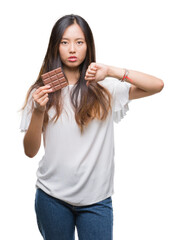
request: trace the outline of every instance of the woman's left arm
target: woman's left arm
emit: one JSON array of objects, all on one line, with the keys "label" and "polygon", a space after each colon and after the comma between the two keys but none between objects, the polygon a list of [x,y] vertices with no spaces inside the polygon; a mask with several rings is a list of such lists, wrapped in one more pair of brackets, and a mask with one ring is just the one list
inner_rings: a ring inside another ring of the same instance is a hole
[{"label": "woman's left arm", "polygon": [[[136,99],[152,95],[159,92],[163,89],[164,85],[163,81],[160,79],[156,77],[140,72],[132,70],[128,70],[128,78],[125,79],[125,81],[130,83],[132,84],[130,90],[129,95],[129,100]],[[112,67],[109,66],[108,71],[108,76],[114,77],[120,79],[122,79],[125,73],[125,70],[120,68]]]},{"label": "woman's left arm", "polygon": [[[131,87],[129,93],[129,98],[130,100],[144,97],[152,95],[159,92],[163,89],[164,85],[163,81],[160,79],[150,75],[140,72],[132,70],[128,70],[128,78],[125,79],[125,81],[130,83]],[[125,73],[125,69],[120,68],[96,63],[91,63],[87,71],[88,75],[86,73],[86,80],[94,80],[98,81],[102,80],[106,77],[113,77],[118,79],[122,79]]]}]

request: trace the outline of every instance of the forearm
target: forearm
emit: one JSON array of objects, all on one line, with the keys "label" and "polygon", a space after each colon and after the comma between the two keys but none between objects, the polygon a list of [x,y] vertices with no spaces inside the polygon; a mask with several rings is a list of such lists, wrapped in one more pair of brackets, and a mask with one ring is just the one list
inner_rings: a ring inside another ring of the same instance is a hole
[{"label": "forearm", "polygon": [[40,147],[41,143],[41,139],[42,129],[44,117],[44,112],[42,112],[36,109],[34,109],[29,127],[25,135],[23,143],[24,143],[24,149],[25,153],[27,156],[32,158],[33,157],[36,155]]},{"label": "forearm", "polygon": [[[150,75],[140,72],[132,70],[128,70],[128,79],[125,80],[125,81],[130,83],[142,90],[148,92],[158,92],[162,90],[163,84],[162,80]],[[108,69],[108,75],[109,77],[113,77],[118,79],[122,79],[124,75],[125,71],[124,69],[111,66],[109,66]]]}]

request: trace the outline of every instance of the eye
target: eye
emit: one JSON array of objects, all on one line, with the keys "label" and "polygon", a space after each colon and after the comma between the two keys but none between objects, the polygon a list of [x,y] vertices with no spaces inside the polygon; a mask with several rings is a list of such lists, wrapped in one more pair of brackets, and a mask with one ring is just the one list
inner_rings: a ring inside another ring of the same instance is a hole
[{"label": "eye", "polygon": [[69,42],[65,41],[61,41],[62,46],[63,45],[65,45]]},{"label": "eye", "polygon": [[78,46],[79,45],[82,45],[83,43],[83,41],[77,41]]}]

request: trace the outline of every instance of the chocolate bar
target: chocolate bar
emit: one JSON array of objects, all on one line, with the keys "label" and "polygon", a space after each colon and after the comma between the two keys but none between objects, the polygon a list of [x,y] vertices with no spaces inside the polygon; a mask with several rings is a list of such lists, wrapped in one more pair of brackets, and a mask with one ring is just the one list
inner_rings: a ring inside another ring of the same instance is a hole
[{"label": "chocolate bar", "polygon": [[53,90],[53,92],[54,92],[68,85],[68,84],[67,80],[66,80],[61,68],[61,67],[58,68],[48,72],[41,75],[42,80],[44,84],[44,85],[48,85],[49,84]]}]

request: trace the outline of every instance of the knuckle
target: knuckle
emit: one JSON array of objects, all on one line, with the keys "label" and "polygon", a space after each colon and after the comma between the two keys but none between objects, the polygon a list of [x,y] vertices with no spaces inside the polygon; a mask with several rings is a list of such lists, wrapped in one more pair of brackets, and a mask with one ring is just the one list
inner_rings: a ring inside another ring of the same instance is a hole
[{"label": "knuckle", "polygon": [[47,90],[43,89],[45,90],[42,90],[43,95],[44,94],[47,94]]},{"label": "knuckle", "polygon": [[36,101],[36,95],[34,95],[32,96],[34,101]]},{"label": "knuckle", "polygon": [[93,61],[91,64],[91,68],[92,68],[96,65],[95,64]]}]

